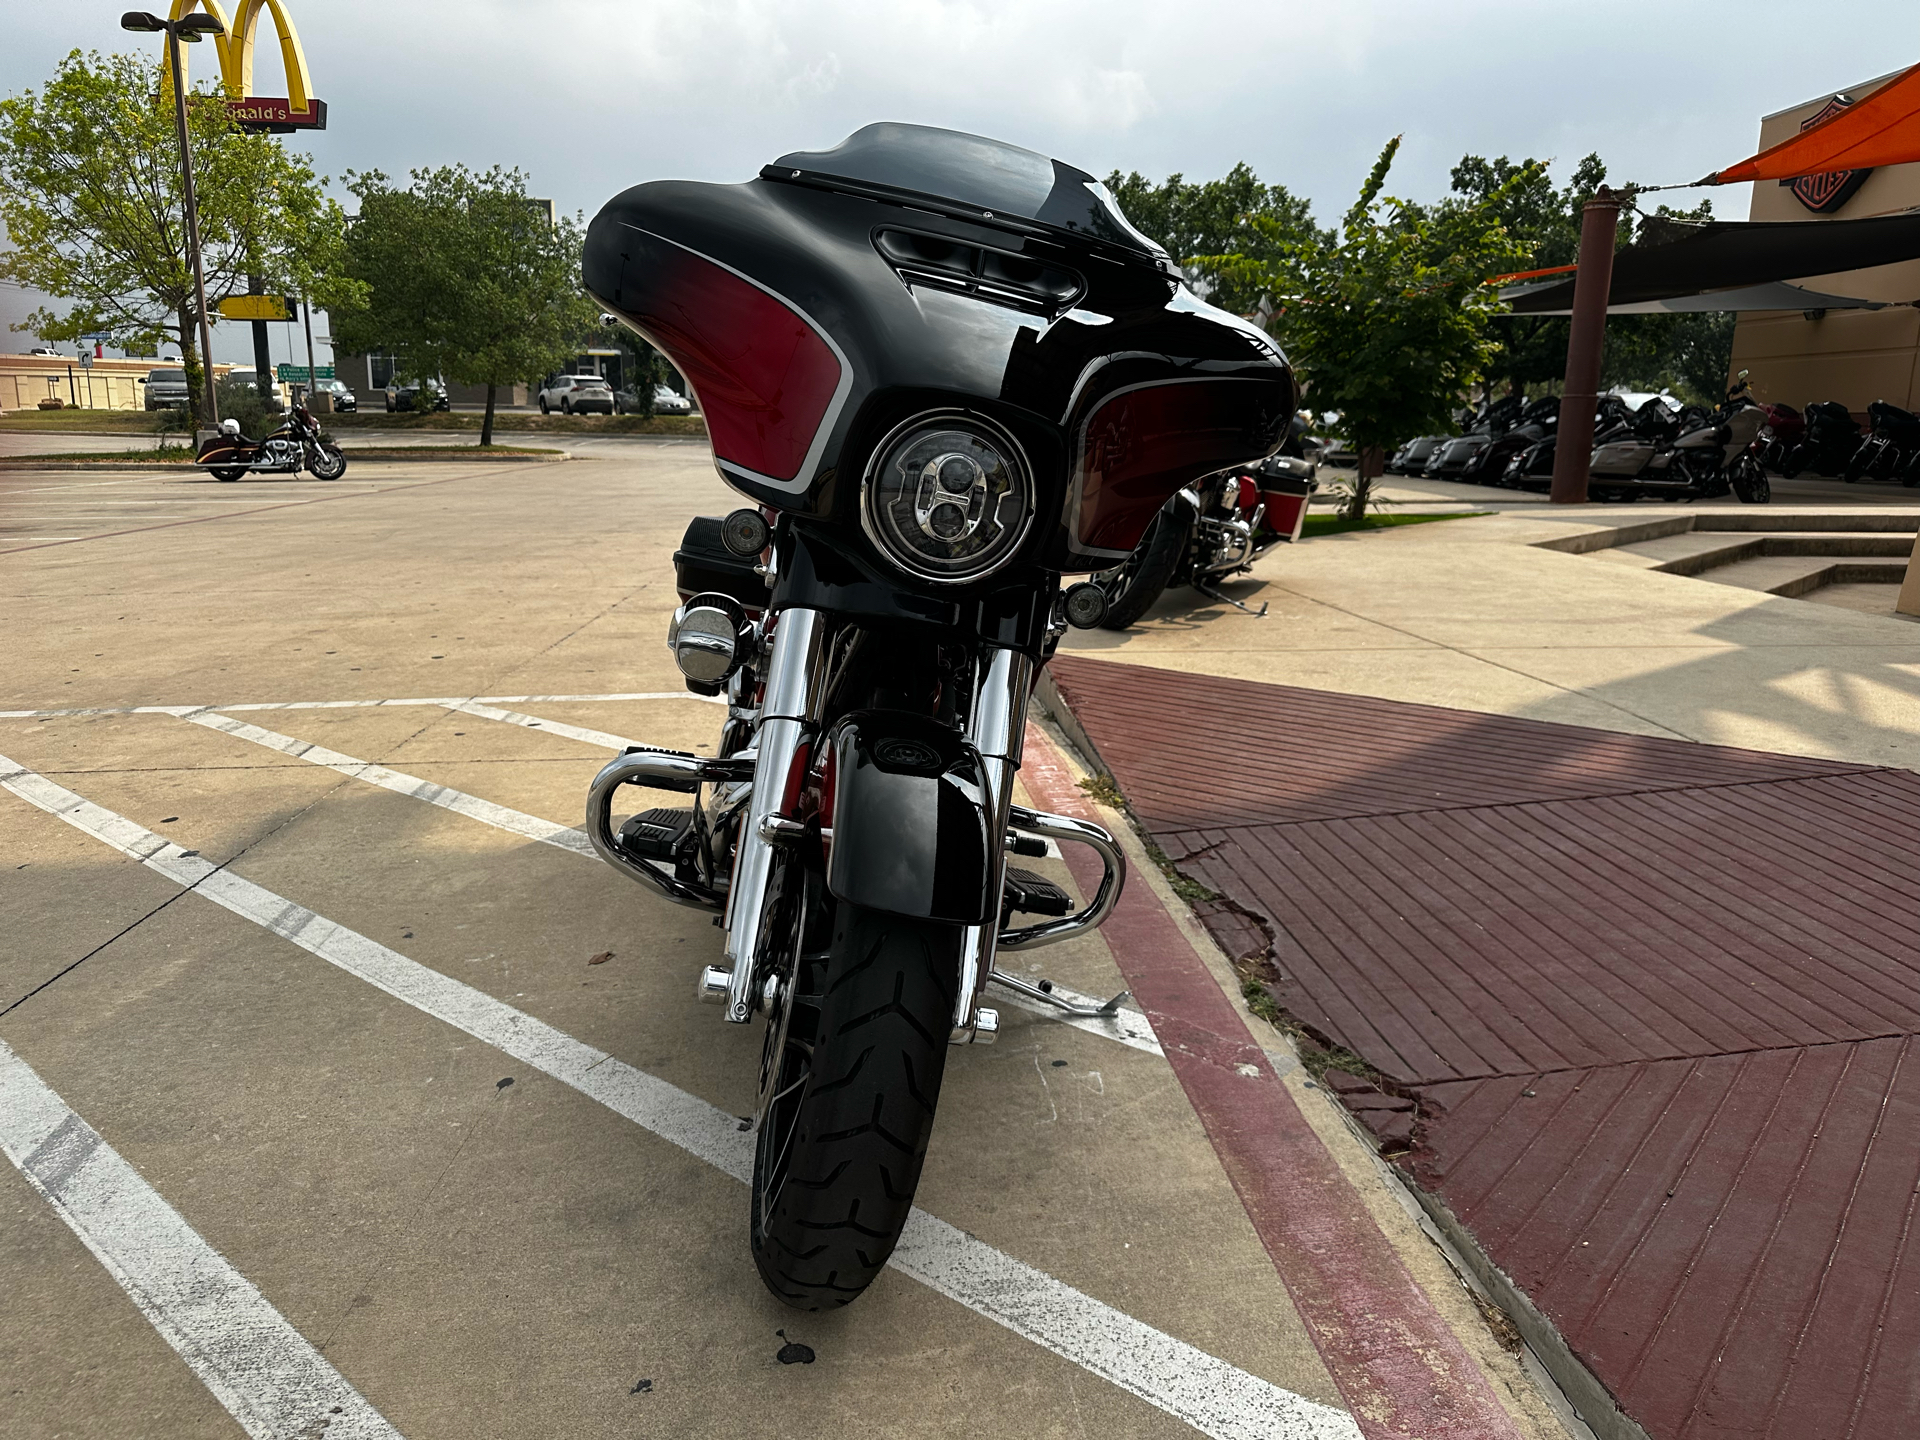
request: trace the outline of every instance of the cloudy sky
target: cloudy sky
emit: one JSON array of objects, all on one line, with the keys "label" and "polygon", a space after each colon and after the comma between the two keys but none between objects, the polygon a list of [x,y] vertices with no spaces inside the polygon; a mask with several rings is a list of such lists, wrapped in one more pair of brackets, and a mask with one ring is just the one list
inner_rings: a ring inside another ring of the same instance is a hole
[{"label": "cloudy sky", "polygon": [[[1340,213],[1386,138],[1406,136],[1389,192],[1425,199],[1445,192],[1449,167],[1464,153],[1552,158],[1557,176],[1597,149],[1619,180],[1686,181],[1752,152],[1759,116],[1920,60],[1920,13],[1911,0],[1859,0],[1818,12],[1779,0],[1618,0],[1579,7],[1564,0],[876,0],[410,0],[289,0],[331,128],[296,140],[328,175],[373,167],[393,174],[444,161],[517,165],[564,209],[588,212],[629,183],[665,176],[739,181],[785,150],[825,147],[870,120],[895,119],[988,133],[1090,169],[1216,177],[1238,161],[1310,198],[1322,219]],[[0,94],[37,86],[70,48],[155,47],[116,28],[123,2],[6,0],[8,40],[0,50]],[[256,92],[284,93],[270,34],[256,69]],[[1745,217],[1746,186],[1717,194],[1720,214]],[[25,311],[19,292],[0,288],[0,323]],[[215,350],[245,356],[244,330],[230,325]],[[199,47],[200,75],[212,75],[212,47]]]}]

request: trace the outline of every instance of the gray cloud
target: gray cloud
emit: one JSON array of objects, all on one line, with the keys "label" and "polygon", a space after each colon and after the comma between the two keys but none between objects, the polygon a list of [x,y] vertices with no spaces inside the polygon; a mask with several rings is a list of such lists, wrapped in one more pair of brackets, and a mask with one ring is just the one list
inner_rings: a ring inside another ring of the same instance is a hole
[{"label": "gray cloud", "polygon": [[[626,185],[664,176],[741,181],[783,151],[827,146],[872,119],[906,120],[994,134],[1104,174],[1112,168],[1213,177],[1239,161],[1311,198],[1323,220],[1341,212],[1386,138],[1406,136],[1390,191],[1420,199],[1444,192],[1448,168],[1465,152],[1554,157],[1560,174],[1597,149],[1620,178],[1681,182],[1750,153],[1761,115],[1920,57],[1881,50],[1877,37],[1913,37],[1910,0],[1861,0],[1812,24],[1804,5],[1762,0],[1731,8],[1721,0],[1618,0],[1600,8],[1537,0],[1377,0],[1339,5],[1301,0],[1102,0],[898,0],[881,6],[868,0],[568,0],[537,6],[522,0],[290,0],[318,92],[332,107],[328,132],[294,140],[330,175],[374,167],[392,173],[453,160],[518,165],[565,209],[591,211]],[[80,0],[54,7],[12,3],[0,82],[8,94],[40,82],[72,47],[123,48],[116,4]],[[270,94],[281,76],[268,35],[254,88]],[[1716,193],[1719,213],[1745,216],[1745,187]],[[196,73],[211,75],[211,46],[200,46]]]}]

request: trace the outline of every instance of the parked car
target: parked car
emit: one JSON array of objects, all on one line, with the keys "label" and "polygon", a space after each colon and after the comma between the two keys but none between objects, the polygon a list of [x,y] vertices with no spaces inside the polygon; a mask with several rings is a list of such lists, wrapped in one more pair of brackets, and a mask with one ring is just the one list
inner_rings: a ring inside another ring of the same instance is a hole
[{"label": "parked car", "polygon": [[[415,400],[422,382],[410,381],[403,384],[397,382],[390,384],[385,391],[386,409],[388,413],[409,412],[416,409]],[[432,410],[445,412],[451,408],[445,387],[436,380],[429,380],[425,382],[433,398]]]},{"label": "parked car", "polygon": [[655,387],[653,405],[655,413],[660,414],[686,415],[693,413],[693,403],[689,398],[678,393],[663,384]]},{"label": "parked car", "polygon": [[150,411],[171,408],[188,408],[190,398],[184,369],[153,369],[140,383],[145,389],[145,410]]},{"label": "parked car", "polygon": [[315,394],[325,393],[331,396],[334,413],[357,413],[357,398],[352,389],[339,379],[316,381],[311,392]]},{"label": "parked car", "polygon": [[545,414],[557,409],[566,414],[583,413],[601,413],[612,415],[616,408],[612,387],[604,377],[597,375],[560,374],[547,376],[538,393],[537,402],[539,410]]}]

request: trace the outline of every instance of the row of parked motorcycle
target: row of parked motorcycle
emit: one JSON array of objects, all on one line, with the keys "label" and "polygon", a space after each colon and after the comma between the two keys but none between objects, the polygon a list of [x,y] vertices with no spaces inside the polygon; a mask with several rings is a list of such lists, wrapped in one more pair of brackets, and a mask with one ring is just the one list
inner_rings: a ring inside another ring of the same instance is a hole
[{"label": "row of parked motorcycle", "polygon": [[[1722,404],[1710,410],[1655,394],[1634,405],[1619,395],[1600,396],[1590,468],[1589,496],[1601,502],[1630,502],[1644,497],[1689,500],[1733,495],[1746,504],[1770,500],[1770,473],[1788,479],[1808,471],[1853,482],[1873,479],[1920,486],[1920,417],[1879,400],[1868,407],[1869,427],[1865,434],[1842,403],[1818,402],[1801,411],[1784,404],[1759,405],[1752,397],[1744,370]],[[1514,394],[1460,415],[1462,435],[1418,437],[1400,448],[1385,465],[1388,473],[1481,483],[1513,489],[1546,490],[1552,482],[1560,399]]]}]

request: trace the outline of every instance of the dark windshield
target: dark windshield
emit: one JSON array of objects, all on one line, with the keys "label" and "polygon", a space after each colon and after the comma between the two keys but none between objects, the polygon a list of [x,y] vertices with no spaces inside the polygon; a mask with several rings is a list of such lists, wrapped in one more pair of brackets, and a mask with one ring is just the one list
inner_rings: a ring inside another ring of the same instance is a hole
[{"label": "dark windshield", "polygon": [[166,370],[162,369],[150,371],[148,378],[149,383],[177,383],[184,384],[185,380],[184,370]]},{"label": "dark windshield", "polygon": [[1090,174],[1034,152],[988,138],[924,126],[887,122],[865,126],[830,151],[789,153],[776,161],[771,169],[846,180],[942,198],[997,215],[1028,220],[1082,234],[1148,255],[1160,255],[1161,248],[1132,228],[1106,188]]}]

